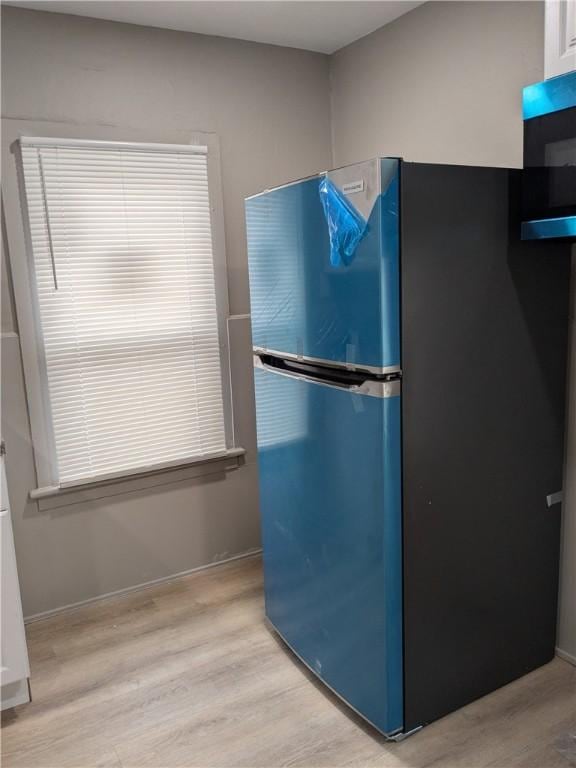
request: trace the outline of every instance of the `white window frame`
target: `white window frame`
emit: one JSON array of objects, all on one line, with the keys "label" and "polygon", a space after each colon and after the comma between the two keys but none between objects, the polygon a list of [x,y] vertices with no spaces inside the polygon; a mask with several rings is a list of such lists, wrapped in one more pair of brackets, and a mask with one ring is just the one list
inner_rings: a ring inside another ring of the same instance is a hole
[{"label": "white window frame", "polygon": [[[2,193],[15,300],[38,485],[30,494],[32,498],[42,498],[85,486],[98,485],[152,473],[239,456],[246,452],[235,444],[228,331],[229,313],[219,146],[218,136],[201,132],[175,136],[170,142],[152,141],[140,131],[113,129],[102,130],[102,126],[78,126],[9,120],[3,120],[2,143]],[[226,444],[226,453],[216,455],[163,463],[150,467],[109,475],[96,479],[79,480],[65,486],[58,483],[56,472],[56,456],[40,326],[33,260],[20,153],[20,138],[46,140],[64,139],[68,143],[87,140],[112,146],[158,148],[186,144],[206,147],[212,231],[215,289],[216,297]]]}]

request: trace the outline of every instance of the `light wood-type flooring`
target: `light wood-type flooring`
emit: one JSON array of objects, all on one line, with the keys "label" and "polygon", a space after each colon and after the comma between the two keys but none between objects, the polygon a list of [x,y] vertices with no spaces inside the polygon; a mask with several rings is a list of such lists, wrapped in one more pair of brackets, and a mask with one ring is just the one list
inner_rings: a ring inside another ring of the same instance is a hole
[{"label": "light wood-type flooring", "polygon": [[261,563],[256,557],[207,570],[122,597],[105,600],[27,626],[34,702],[3,714],[2,768],[65,767],[160,768],[275,768],[279,766],[324,766],[476,768],[568,768],[576,763],[557,749],[563,738],[576,733],[576,668],[558,659],[522,679],[425,728],[400,744],[388,743],[319,685],[264,624]]}]

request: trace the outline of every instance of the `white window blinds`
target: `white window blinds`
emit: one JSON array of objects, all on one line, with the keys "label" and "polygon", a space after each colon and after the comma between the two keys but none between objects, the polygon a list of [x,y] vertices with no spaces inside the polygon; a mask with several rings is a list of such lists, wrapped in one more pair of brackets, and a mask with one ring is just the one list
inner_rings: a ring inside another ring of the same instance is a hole
[{"label": "white window blinds", "polygon": [[118,145],[101,142],[76,142],[24,139],[21,144],[37,296],[58,478],[62,485],[224,453],[226,445],[206,152],[205,148],[153,145]]}]

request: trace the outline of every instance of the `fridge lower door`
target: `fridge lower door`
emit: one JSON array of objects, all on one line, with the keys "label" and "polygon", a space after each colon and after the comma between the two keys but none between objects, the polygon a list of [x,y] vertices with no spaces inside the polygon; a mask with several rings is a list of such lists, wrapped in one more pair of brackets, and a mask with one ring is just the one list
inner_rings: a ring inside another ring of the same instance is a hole
[{"label": "fridge lower door", "polygon": [[266,616],[272,625],[303,662],[343,700],[386,735],[402,731],[403,717],[400,418],[399,382],[349,389],[256,367],[255,371],[260,491],[265,579]]}]

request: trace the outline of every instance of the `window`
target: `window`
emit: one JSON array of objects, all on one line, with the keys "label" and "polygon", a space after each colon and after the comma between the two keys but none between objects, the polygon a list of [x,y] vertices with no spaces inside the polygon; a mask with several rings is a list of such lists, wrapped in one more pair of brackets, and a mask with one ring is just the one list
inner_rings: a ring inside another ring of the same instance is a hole
[{"label": "window", "polygon": [[38,331],[45,423],[53,484],[65,486],[226,454],[227,447],[225,380],[215,275],[206,146],[146,145],[33,138],[20,141]]}]

